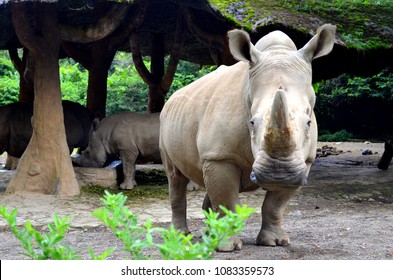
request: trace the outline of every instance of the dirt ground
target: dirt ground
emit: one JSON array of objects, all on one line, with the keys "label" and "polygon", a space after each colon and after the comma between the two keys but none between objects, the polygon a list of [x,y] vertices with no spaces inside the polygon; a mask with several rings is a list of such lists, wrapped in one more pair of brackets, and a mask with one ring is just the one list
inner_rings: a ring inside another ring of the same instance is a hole
[{"label": "dirt ground", "polygon": [[[292,199],[287,209],[284,225],[291,238],[291,245],[286,247],[264,247],[255,245],[255,240],[261,225],[260,209],[249,220],[242,236],[244,243],[243,250],[230,253],[216,253],[215,259],[264,259],[277,260],[286,259],[331,260],[342,259],[365,260],[379,259],[393,260],[393,165],[386,171],[377,170],[376,165],[383,151],[383,143],[362,143],[346,142],[344,143],[318,143],[318,148],[328,144],[342,151],[337,155],[317,158],[312,168],[307,186],[297,196]],[[79,223],[72,226],[64,241],[69,246],[80,250],[79,255],[85,259],[89,259],[87,247],[98,253],[110,247],[122,246],[108,229],[98,223]],[[10,207],[30,208],[25,211],[21,210],[25,218],[35,219],[34,203],[41,205],[39,212],[51,212],[61,210],[62,205],[70,205],[51,196],[34,202],[34,198],[18,198],[22,201],[28,199],[28,203],[12,203],[14,198],[4,194],[4,189],[0,194],[0,203]],[[133,206],[136,211],[152,213],[154,225],[168,227],[170,214],[167,199],[149,199]],[[22,249],[16,239],[2,222],[0,226],[0,259],[25,259],[19,253]],[[254,207],[260,208],[265,191],[259,190],[253,193],[242,194],[240,201]],[[96,209],[99,205],[96,198],[78,197],[78,208],[74,211],[82,217],[82,212]],[[189,192],[190,207],[198,213],[203,199],[204,190]],[[191,231],[197,236],[202,224],[201,216],[191,215],[189,222]],[[124,259],[128,256],[118,250],[109,259]],[[158,252],[151,252],[153,258],[159,258]],[[51,208],[45,208],[46,200],[50,201]],[[368,155],[361,154],[366,148],[370,151]]]}]

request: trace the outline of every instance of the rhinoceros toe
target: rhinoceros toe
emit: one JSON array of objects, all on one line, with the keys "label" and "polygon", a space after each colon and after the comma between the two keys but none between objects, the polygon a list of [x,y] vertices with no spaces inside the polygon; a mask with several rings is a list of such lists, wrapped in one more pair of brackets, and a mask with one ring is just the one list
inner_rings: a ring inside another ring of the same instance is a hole
[{"label": "rhinoceros toe", "polygon": [[120,184],[119,188],[125,190],[130,190],[134,188],[134,185],[132,184],[123,182],[123,183]]},{"label": "rhinoceros toe", "polygon": [[231,252],[237,250],[241,250],[242,248],[243,243],[239,237],[235,236],[234,236],[229,239],[230,240],[225,241],[218,246],[217,251],[220,252]]},{"label": "rhinoceros toe", "polygon": [[275,232],[267,230],[261,230],[261,231],[258,236],[256,242],[257,245],[268,246],[289,246],[290,244],[290,240],[288,236],[285,231],[281,230],[277,232]]}]

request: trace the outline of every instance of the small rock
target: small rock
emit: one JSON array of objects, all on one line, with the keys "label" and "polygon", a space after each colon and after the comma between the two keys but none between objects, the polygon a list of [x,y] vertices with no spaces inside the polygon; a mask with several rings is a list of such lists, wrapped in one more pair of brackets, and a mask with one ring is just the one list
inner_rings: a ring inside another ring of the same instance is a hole
[{"label": "small rock", "polygon": [[369,198],[368,201],[370,202],[374,202],[376,201],[372,198]]}]

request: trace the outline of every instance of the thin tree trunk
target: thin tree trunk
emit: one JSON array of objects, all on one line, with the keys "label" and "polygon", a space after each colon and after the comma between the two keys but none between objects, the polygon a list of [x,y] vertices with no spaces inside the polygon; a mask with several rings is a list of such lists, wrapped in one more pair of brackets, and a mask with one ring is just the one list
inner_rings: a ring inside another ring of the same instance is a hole
[{"label": "thin tree trunk", "polygon": [[32,104],[34,100],[34,86],[33,82],[34,64],[34,59],[26,48],[23,49],[23,56],[21,60],[19,56],[17,49],[9,49],[9,54],[15,68],[18,72],[20,77],[19,82],[19,101],[25,103]]},{"label": "thin tree trunk", "polygon": [[107,87],[107,83],[108,71],[110,67],[116,52],[115,50],[109,50],[109,45],[110,37],[107,37],[99,41],[92,43],[91,58],[91,62],[89,70],[89,76],[87,94],[87,100],[86,107],[94,113],[99,115],[101,117],[105,117],[106,113]]}]

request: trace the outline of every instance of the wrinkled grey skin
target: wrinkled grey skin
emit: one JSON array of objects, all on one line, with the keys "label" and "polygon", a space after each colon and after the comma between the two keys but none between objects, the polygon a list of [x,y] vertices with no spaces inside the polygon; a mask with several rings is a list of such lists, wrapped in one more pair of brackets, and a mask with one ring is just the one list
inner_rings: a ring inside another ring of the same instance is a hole
[{"label": "wrinkled grey skin", "polygon": [[[32,135],[32,126],[31,121],[33,114],[33,109],[32,105],[19,102],[6,105],[0,107],[0,154],[6,152],[13,157],[20,158],[24,152],[29,142]],[[64,119],[67,141],[71,153],[74,148],[86,149],[87,148],[89,132],[93,119],[93,114],[86,108],[80,104],[69,101],[63,101]]]},{"label": "wrinkled grey skin", "polygon": [[159,150],[159,113],[149,114],[141,114],[130,112],[125,112],[107,117],[100,121],[95,119],[90,132],[88,148],[82,152],[81,156],[72,159],[73,164],[84,167],[94,167],[98,168],[103,167],[108,160],[111,160],[119,156],[123,164],[124,182],[120,184],[120,189],[133,189],[136,184],[135,179],[135,161],[140,160],[146,162],[161,162]]},{"label": "wrinkled grey skin", "polygon": [[[187,214],[186,186],[190,179],[200,186],[205,186],[208,195],[205,199],[204,207],[209,206],[215,211],[220,211],[220,204],[232,211],[236,211],[236,206],[239,202],[239,192],[252,191],[260,186],[267,191],[262,207],[262,226],[256,240],[257,245],[282,246],[290,244],[289,236],[282,227],[286,205],[293,196],[306,184],[311,165],[315,158],[317,138],[317,126],[314,113],[315,95],[312,85],[311,63],[313,59],[327,55],[334,46],[335,26],[323,25],[319,31],[300,51],[288,36],[278,31],[272,32],[260,39],[255,46],[251,43],[248,33],[237,30],[228,32],[230,52],[239,62],[231,67],[221,66],[216,70],[174,93],[165,104],[160,116],[160,147],[163,163],[168,177],[170,199],[172,211],[172,222],[177,229],[188,233]],[[231,238],[231,242],[218,248],[224,252],[242,248],[242,241],[236,236]]]}]

